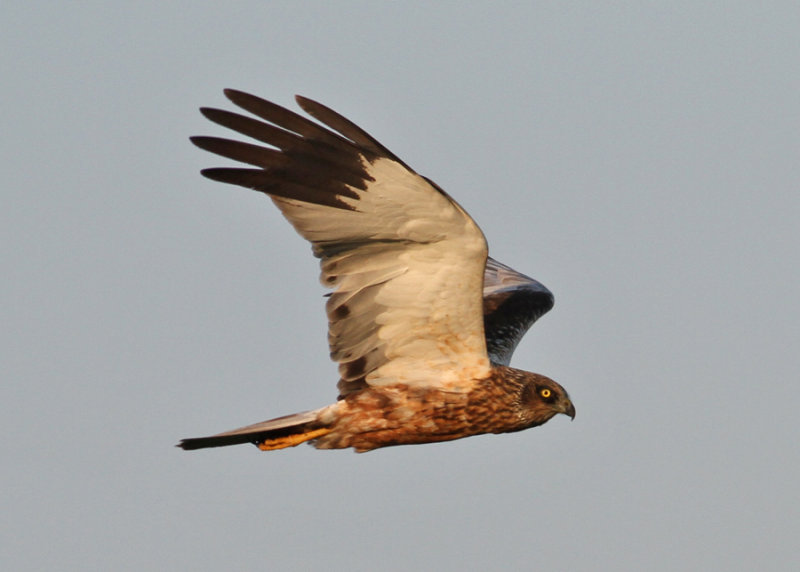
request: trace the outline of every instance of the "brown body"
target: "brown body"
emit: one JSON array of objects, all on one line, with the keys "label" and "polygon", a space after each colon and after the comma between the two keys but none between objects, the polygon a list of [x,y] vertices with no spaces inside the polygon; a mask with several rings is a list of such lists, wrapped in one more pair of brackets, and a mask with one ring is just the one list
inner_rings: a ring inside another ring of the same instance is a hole
[{"label": "brown body", "polygon": [[477,383],[470,392],[451,392],[438,389],[397,386],[389,388],[369,388],[348,396],[334,406],[329,415],[336,418],[327,428],[330,432],[313,440],[314,446],[321,449],[334,449],[351,447],[360,452],[393,445],[426,443],[452,440],[479,434],[514,432],[544,423],[558,412],[548,406],[536,407],[535,403],[525,403],[525,387],[530,383],[550,384],[555,383],[545,377],[502,366],[494,367],[490,377]]}]

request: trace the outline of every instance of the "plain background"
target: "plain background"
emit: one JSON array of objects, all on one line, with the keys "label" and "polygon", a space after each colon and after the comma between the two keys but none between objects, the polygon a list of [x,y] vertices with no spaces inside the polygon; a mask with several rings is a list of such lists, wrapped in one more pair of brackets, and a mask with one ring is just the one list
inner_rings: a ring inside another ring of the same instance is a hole
[{"label": "plain background", "polygon": [[[5,2],[0,12],[2,223],[2,390],[2,568],[9,570],[795,570],[799,560],[800,462],[798,455],[798,270],[800,198],[800,11],[796,2],[537,3],[195,2]],[[197,113],[199,105],[229,107],[221,92],[225,86],[248,90],[293,108],[294,92],[318,99],[354,120],[416,169],[448,190],[484,228],[493,256],[544,282],[556,295],[556,308],[535,326],[516,353],[513,365],[552,376],[570,391],[578,410],[574,423],[562,416],[533,431],[434,445],[392,448],[361,455],[302,447],[266,454],[248,446],[187,453],[172,447],[177,441],[329,403],[335,398],[336,367],[328,361],[321,286],[310,250],[262,195],[204,180],[197,171],[226,162],[190,146],[188,135],[225,133]]]}]

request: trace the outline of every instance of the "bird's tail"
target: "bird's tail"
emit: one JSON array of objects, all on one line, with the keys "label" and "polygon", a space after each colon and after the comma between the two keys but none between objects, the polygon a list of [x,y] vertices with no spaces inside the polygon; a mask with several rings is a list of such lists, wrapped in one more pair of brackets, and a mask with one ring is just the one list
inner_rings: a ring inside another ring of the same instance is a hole
[{"label": "bird's tail", "polygon": [[318,438],[331,432],[331,429],[319,421],[319,415],[322,410],[314,410],[281,417],[211,436],[205,437],[183,439],[177,446],[187,450],[225,446],[246,443],[253,443],[262,450],[272,450],[290,447]]}]

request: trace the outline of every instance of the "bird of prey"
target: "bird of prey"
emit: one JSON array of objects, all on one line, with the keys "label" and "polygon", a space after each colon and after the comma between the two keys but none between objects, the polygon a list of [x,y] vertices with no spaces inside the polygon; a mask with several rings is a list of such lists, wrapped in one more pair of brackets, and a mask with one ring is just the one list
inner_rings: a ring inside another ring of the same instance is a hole
[{"label": "bird of prey", "polygon": [[299,234],[312,243],[313,254],[321,260],[321,284],[331,289],[326,302],[330,355],[339,367],[338,400],[331,405],[262,422],[216,435],[182,440],[178,447],[188,450],[252,442],[263,450],[281,449],[308,442],[320,449],[350,448],[363,452],[387,446],[447,441],[479,434],[514,432],[543,424],[560,412],[574,418],[575,408],[563,386],[545,376],[516,369],[507,365],[517,344],[529,327],[553,306],[553,295],[541,284],[488,257],[485,236],[469,215],[439,186],[420,175],[358,126],[324,105],[298,95],[296,101],[316,122],[268,101],[240,91],[225,90],[227,98],[254,117],[212,108],[200,109],[205,118],[268,146],[214,137],[191,137],[196,146],[254,168],[212,168],[201,171],[206,178],[253,189],[268,195]]}]

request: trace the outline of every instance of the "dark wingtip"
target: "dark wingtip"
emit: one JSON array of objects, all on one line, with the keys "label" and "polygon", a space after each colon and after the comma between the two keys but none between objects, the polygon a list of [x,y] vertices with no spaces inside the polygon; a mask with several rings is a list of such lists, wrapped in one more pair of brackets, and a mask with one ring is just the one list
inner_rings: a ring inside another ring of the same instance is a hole
[{"label": "dark wingtip", "polygon": [[[194,145],[203,150],[230,158],[230,148],[240,145],[236,142],[212,136],[192,136],[188,138]],[[238,159],[238,157],[233,157],[234,159]]]},{"label": "dark wingtip", "polygon": [[200,113],[205,117],[209,119],[211,119],[210,115],[212,115],[216,112],[221,111],[215,108],[205,106],[199,108]]},{"label": "dark wingtip", "polygon": [[190,136],[189,138],[191,143],[200,148],[204,150],[207,150],[206,142],[211,138],[207,136]]},{"label": "dark wingtip", "polygon": [[235,180],[236,176],[243,172],[248,172],[253,170],[238,168],[216,167],[202,169],[200,172],[201,175],[209,179],[214,181],[232,184],[236,184],[250,188],[250,185]]},{"label": "dark wingtip", "polygon": [[[327,124],[329,123],[324,119],[326,114],[352,125],[350,121],[342,117],[336,112],[324,105],[310,98],[297,94],[295,98],[296,103],[307,113],[313,117]],[[332,127],[339,132],[339,127],[335,125]]]},{"label": "dark wingtip", "polygon": [[219,171],[220,168],[205,168],[200,171],[200,174],[205,177],[212,180],[221,182],[225,182],[221,177]]},{"label": "dark wingtip", "polygon": [[248,93],[237,89],[230,88],[223,89],[224,96],[234,103],[236,103],[237,98],[248,97],[255,97]]},{"label": "dark wingtip", "polygon": [[253,95],[246,92],[230,88],[226,88],[224,91],[224,95],[233,103],[240,107],[246,107],[246,101],[261,101],[261,99]]}]

